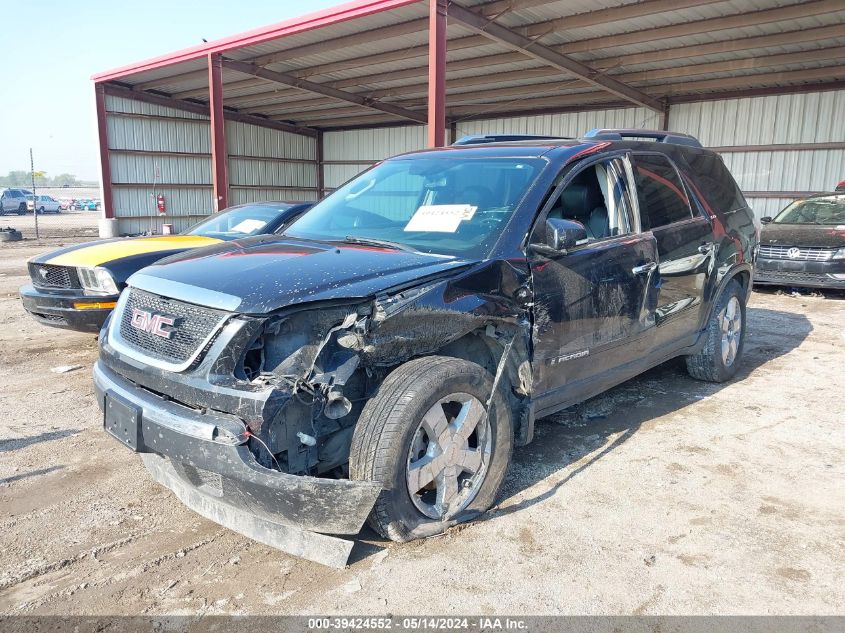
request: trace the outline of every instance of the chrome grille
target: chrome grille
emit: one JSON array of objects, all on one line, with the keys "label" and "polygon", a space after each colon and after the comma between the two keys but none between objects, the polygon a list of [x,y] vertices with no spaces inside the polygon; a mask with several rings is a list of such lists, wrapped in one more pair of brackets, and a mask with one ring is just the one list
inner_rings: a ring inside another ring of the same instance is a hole
[{"label": "chrome grille", "polygon": [[[153,359],[171,364],[183,364],[191,360],[202,351],[201,347],[210,341],[227,315],[225,312],[199,306],[160,296],[134,288],[125,291],[129,293],[120,318],[119,334],[123,342],[130,347]],[[132,325],[133,315],[136,310],[146,313],[164,315],[174,319],[173,325],[168,327],[171,336],[167,338],[146,331]]]},{"label": "chrome grille", "polygon": [[[759,256],[768,259],[779,259],[809,261],[829,261],[834,255],[835,249],[831,249],[819,247],[797,247],[778,245],[761,245],[759,247]],[[794,254],[790,257],[790,251]]]},{"label": "chrome grille", "polygon": [[54,288],[77,289],[81,288],[75,268],[55,265],[29,263],[29,273],[34,286],[44,288]]}]

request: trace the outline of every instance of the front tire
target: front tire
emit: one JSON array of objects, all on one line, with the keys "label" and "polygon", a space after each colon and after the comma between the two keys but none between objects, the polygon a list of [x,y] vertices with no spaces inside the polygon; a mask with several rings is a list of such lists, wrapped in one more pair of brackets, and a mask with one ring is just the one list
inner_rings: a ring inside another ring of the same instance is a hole
[{"label": "front tire", "polygon": [[694,378],[705,381],[721,383],[731,379],[735,375],[742,358],[745,334],[746,312],[743,289],[737,281],[732,279],[724,289],[714,309],[707,328],[705,345],[699,353],[685,357],[688,373]]},{"label": "front tire", "polygon": [[376,395],[366,403],[354,431],[350,454],[350,475],[352,479],[378,482],[384,486],[369,519],[371,526],[385,537],[401,542],[440,533],[452,525],[479,515],[493,504],[510,461],[513,442],[510,410],[501,392],[494,393],[489,412],[485,408],[493,388],[493,377],[481,366],[461,359],[433,356],[413,360],[397,368],[385,379]]}]

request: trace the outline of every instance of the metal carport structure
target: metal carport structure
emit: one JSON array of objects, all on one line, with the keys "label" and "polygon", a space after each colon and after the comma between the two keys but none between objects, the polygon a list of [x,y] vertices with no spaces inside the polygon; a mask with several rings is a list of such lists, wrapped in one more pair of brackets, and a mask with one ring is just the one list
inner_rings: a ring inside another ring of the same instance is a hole
[{"label": "metal carport structure", "polygon": [[829,188],[845,175],[845,9],[842,0],[641,0],[598,0],[589,11],[579,2],[539,0],[361,0],[95,75],[105,218],[120,218],[122,233],[159,227],[152,196],[160,192],[168,198],[168,221],[181,227],[213,209],[264,197],[315,199],[375,161],[397,152],[444,144],[465,133],[512,132],[577,135],[592,127],[656,127],[695,134],[723,154],[759,213],[803,193]]}]

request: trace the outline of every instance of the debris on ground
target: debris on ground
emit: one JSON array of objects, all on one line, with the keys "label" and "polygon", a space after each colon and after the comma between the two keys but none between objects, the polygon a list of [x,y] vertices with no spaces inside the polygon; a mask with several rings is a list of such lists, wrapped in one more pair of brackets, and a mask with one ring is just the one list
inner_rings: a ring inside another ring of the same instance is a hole
[{"label": "debris on ground", "polygon": [[50,371],[57,374],[62,374],[81,369],[84,365],[65,365],[61,366],[58,366],[50,368]]},{"label": "debris on ground", "polygon": [[65,374],[71,371],[75,371],[78,369],[82,369],[82,365],[60,365],[57,367],[51,367],[49,370],[55,374]]}]

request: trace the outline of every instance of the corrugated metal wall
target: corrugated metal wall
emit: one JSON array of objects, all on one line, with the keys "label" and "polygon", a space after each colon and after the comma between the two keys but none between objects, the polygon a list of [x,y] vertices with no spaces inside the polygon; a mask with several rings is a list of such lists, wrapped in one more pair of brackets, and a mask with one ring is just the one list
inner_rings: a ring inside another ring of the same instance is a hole
[{"label": "corrugated metal wall", "polygon": [[[177,230],[181,230],[208,214],[213,207],[209,125],[207,117],[183,111],[124,98],[106,95],[108,136],[113,194],[114,216],[119,219],[119,233],[137,233],[152,230],[160,233],[163,222],[173,223]],[[157,211],[155,198],[159,193],[166,197],[167,215],[161,218]]]},{"label": "corrugated metal wall", "polygon": [[656,128],[659,124],[659,116],[656,112],[643,108],[625,108],[620,109],[589,111],[584,112],[500,118],[461,122],[457,123],[457,136],[500,133],[535,134],[571,137],[577,137],[594,128]]},{"label": "corrugated metal wall", "polygon": [[[669,121],[670,130],[696,135],[707,147],[763,146],[790,144],[845,142],[845,91],[783,95],[672,105]],[[746,147],[741,151],[725,151],[722,156],[743,190],[752,194],[748,198],[757,216],[773,215],[793,199],[789,193],[831,190],[836,183],[845,177],[845,149],[761,150]],[[325,133],[324,151],[326,188],[335,188],[374,162],[392,155],[424,147],[426,140],[425,128],[421,126]],[[576,136],[596,127],[658,128],[658,114],[644,108],[623,109],[501,118],[460,122],[457,126],[457,138],[469,134],[500,133],[516,133]]]},{"label": "corrugated metal wall", "polygon": [[[119,220],[119,233],[161,232],[162,223],[171,223],[178,232],[207,216],[213,208],[209,121],[207,117],[179,110],[109,95],[106,99],[114,214]],[[260,200],[316,200],[317,194],[316,141],[312,138],[227,120],[226,127],[230,184],[229,195],[231,205]],[[166,196],[167,213],[163,216],[158,215],[155,198],[159,194]]]},{"label": "corrugated metal wall", "polygon": [[[406,126],[391,128],[329,132],[324,135],[325,185],[328,190],[334,189],[376,161],[400,153],[424,148],[426,143],[426,126]],[[457,123],[456,138],[467,135],[508,132],[514,133],[554,135],[576,137],[591,129],[598,127],[656,127],[658,123],[658,114],[640,107],[575,113],[565,113],[465,121]]]},{"label": "corrugated metal wall", "polygon": [[328,132],[324,134],[324,182],[327,190],[335,189],[364,169],[376,162],[390,156],[423,148],[426,144],[427,126],[406,126],[402,127]]},{"label": "corrugated metal wall", "polygon": [[787,193],[795,193],[832,190],[836,183],[845,178],[845,149],[793,149],[785,151],[775,148],[756,150],[755,146],[845,142],[845,90],[813,93],[779,95],[676,105],[672,107],[669,122],[670,130],[691,134],[699,138],[706,147],[746,146],[740,151],[724,151],[723,158],[744,191],[758,218],[776,213],[794,199]]},{"label": "corrugated metal wall", "polygon": [[[799,193],[828,190],[845,176],[845,149],[771,148],[772,144],[845,143],[845,90],[681,104],[671,107],[670,130],[696,135],[705,146],[724,148],[723,158],[748,196],[757,216],[773,215]],[[121,219],[120,232],[160,231],[162,222],[171,222],[178,231],[208,214],[213,209],[209,128],[208,117],[108,95],[108,129],[114,197],[115,216]],[[266,199],[312,200],[317,198],[316,141],[311,138],[231,121],[226,123],[231,204]],[[330,132],[324,134],[324,185],[329,192],[379,159],[425,147],[426,129],[422,125],[388,128]],[[458,122],[457,135],[503,132],[577,136],[594,127],[658,127],[658,114],[644,109],[633,108],[503,118]],[[156,213],[155,194],[166,195],[168,212],[164,219]]]},{"label": "corrugated metal wall", "polygon": [[263,200],[317,200],[317,188],[316,141],[312,138],[238,122],[226,121],[226,139],[228,155],[230,205]]}]

